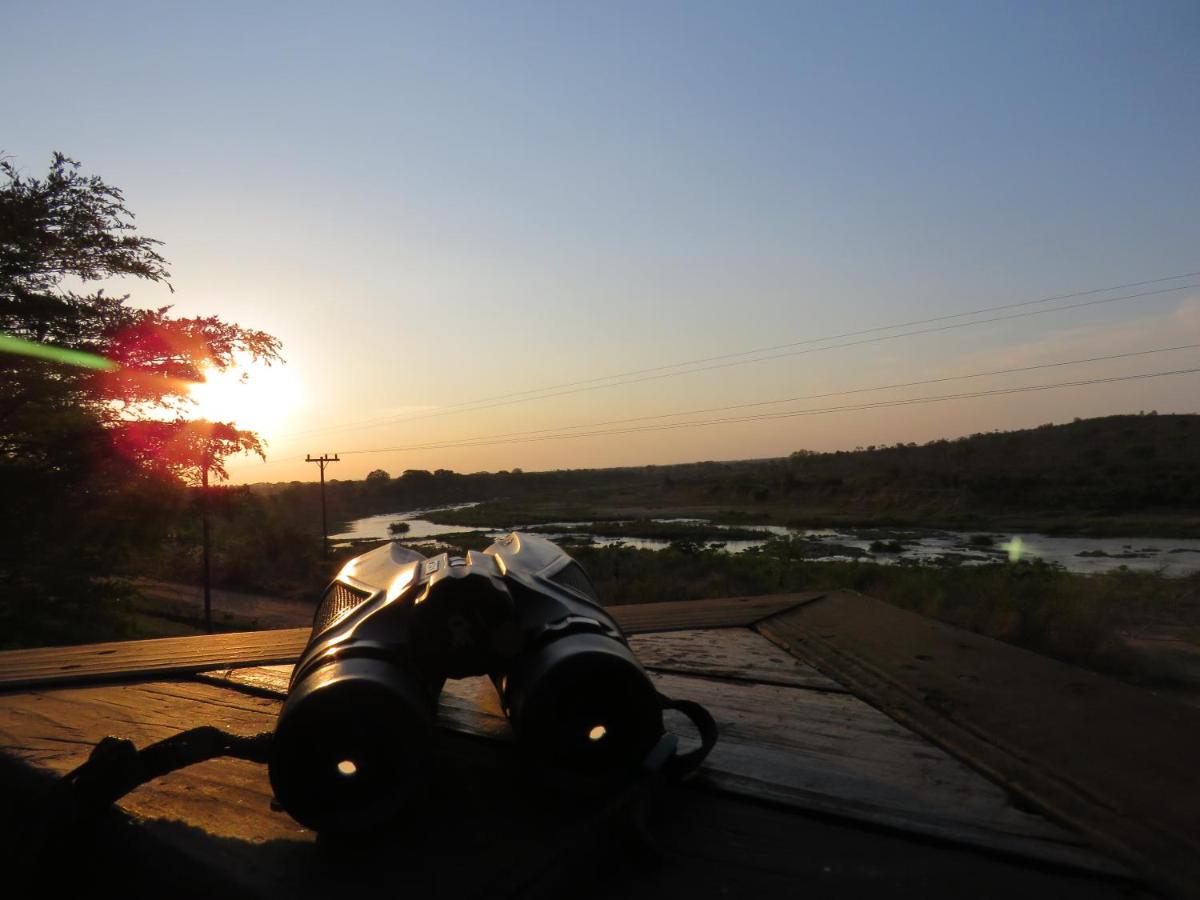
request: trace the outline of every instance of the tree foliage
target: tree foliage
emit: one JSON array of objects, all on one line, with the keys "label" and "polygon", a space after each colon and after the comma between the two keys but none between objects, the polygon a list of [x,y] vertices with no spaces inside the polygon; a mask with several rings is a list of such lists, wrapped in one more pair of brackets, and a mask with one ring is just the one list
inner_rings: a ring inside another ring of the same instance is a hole
[{"label": "tree foliage", "polygon": [[0,537],[0,626],[35,602],[56,610],[104,593],[103,581],[130,547],[153,531],[166,489],[199,482],[205,472],[224,478],[223,461],[234,452],[264,453],[260,438],[229,423],[209,423],[188,419],[189,389],[208,369],[225,370],[247,359],[270,364],[281,361],[279,341],[271,335],[208,316],[174,317],[169,306],[149,309],[131,306],[129,294],[109,294],[110,284],[130,279],[171,286],[160,242],[139,232],[121,191],[96,176],[83,174],[79,163],[56,152],[44,177],[28,177],[10,160],[0,160],[0,350],[0,468],[0,491],[6,499]]},{"label": "tree foliage", "polygon": [[99,370],[10,355],[0,359],[0,370],[10,391],[0,415],[0,445],[7,454],[20,454],[38,432],[45,432],[50,411],[81,410],[95,423],[118,428],[125,422],[186,411],[189,385],[203,379],[205,368],[228,369],[240,354],[269,364],[280,360],[278,340],[267,333],[224,322],[216,317],[174,317],[169,308],[141,309],[128,305],[129,295],[110,296],[103,286],[83,291],[89,283],[130,277],[169,285],[166,263],[157,250],[160,242],[137,233],[121,192],[95,176],[82,176],[78,162],[56,153],[46,178],[25,178],[10,160],[0,161],[0,173],[7,181],[0,189],[0,331],[19,339],[98,355],[110,364]]}]

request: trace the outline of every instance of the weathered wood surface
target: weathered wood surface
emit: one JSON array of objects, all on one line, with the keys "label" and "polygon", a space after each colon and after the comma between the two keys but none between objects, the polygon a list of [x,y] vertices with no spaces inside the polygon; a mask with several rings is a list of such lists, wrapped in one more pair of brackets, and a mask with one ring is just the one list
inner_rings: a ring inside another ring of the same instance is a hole
[{"label": "weathered wood surface", "polygon": [[813,601],[823,596],[824,592],[804,592],[798,593],[704,600],[635,604],[606,607],[627,634],[654,633],[679,630],[749,626],[762,619]]},{"label": "weathered wood surface", "polygon": [[[696,632],[679,624],[753,622],[821,595],[813,594],[727,603],[663,604],[664,609],[635,608],[642,618],[622,623],[631,630],[660,627],[680,630],[634,638],[635,647],[665,694],[701,701],[715,714],[723,735],[697,781],[726,797],[769,801],[778,808],[809,811],[1023,859],[1055,863],[1096,875],[1083,880],[1064,877],[1046,896],[1112,896],[1115,883],[1101,878],[1124,870],[1089,849],[1075,833],[1013,807],[1004,791],[943,752],[746,628]],[[486,678],[448,682],[438,713],[445,768],[460,754],[478,754],[474,765],[432,774],[443,808],[449,796],[462,806],[411,838],[420,859],[404,865],[394,888],[455,896],[530,895],[529,884],[546,885],[545,872],[558,871],[579,839],[560,813],[511,821],[515,807],[527,812],[530,804],[500,760],[513,758],[508,728]],[[311,834],[269,807],[270,791],[264,767],[235,760],[214,760],[162,778],[131,793],[120,806],[141,823],[134,830],[140,854],[167,848],[194,866],[194,874],[176,876],[200,883],[215,876],[252,894],[322,895],[334,889],[377,886],[398,854],[394,844],[359,857],[332,882],[314,860]],[[224,666],[181,680],[29,688],[0,694],[0,762],[17,760],[34,772],[60,774],[81,763],[98,739],[112,733],[143,745],[201,723],[249,734],[272,728],[292,665]],[[957,892],[933,876],[923,893],[938,896],[987,895],[996,885],[964,885]],[[977,866],[1007,871],[1016,884],[1036,871],[974,855]],[[786,871],[801,842],[785,833],[769,844],[790,858],[769,871]],[[455,855],[430,840],[452,843],[463,821],[472,822]],[[767,873],[741,871],[742,885],[763,884]],[[743,811],[738,800],[713,795],[712,805]],[[699,853],[693,863],[704,869],[718,843]],[[868,881],[877,888],[888,883],[885,873],[873,869]],[[798,833],[818,821],[790,815]],[[809,886],[820,887],[826,874],[805,871]],[[692,740],[685,723],[670,721],[686,741]],[[934,852],[908,842],[910,855]]]},{"label": "weathered wood surface", "polygon": [[[778,684],[845,693],[845,688],[748,628],[712,628],[630,636],[630,644],[642,665],[653,671],[692,674],[768,684]],[[198,677],[211,681],[230,673],[233,681],[243,688],[259,688],[270,693],[279,694],[286,690],[286,675],[292,670],[290,664],[281,666],[237,667],[198,673]],[[452,681],[447,687],[451,697],[456,689]]]},{"label": "weathered wood surface", "polygon": [[1030,803],[1073,825],[1140,871],[1166,892],[1177,896],[1200,897],[1200,711],[1145,691],[900,609],[859,594],[842,592],[760,623],[761,632],[887,712],[994,777]]},{"label": "weathered wood surface", "polygon": [[31,687],[105,680],[119,681],[141,678],[185,675],[222,665],[276,664],[295,661],[309,638],[309,629],[292,629],[222,634],[8,651],[0,653],[0,690],[24,689]]},{"label": "weathered wood surface", "polygon": [[[717,718],[723,735],[704,769],[703,779],[724,791],[969,845],[1099,871],[1113,870],[1070,834],[1039,818],[1014,810],[998,788],[850,695],[766,685],[757,686],[682,676],[655,676],[663,692],[704,702]],[[143,745],[200,722],[248,734],[272,727],[280,700],[198,683],[172,682],[66,688],[0,697],[0,751],[61,775],[83,761],[96,740],[114,733]],[[170,775],[136,790],[121,805],[134,816],[155,819],[177,818],[216,837],[255,841],[310,837],[289,818],[269,811],[270,790],[262,766],[235,760],[217,760]],[[496,707],[493,690],[485,678],[451,682],[440,709],[440,723],[449,731],[507,741],[508,724]],[[258,690],[285,690],[289,666],[217,675],[233,683],[246,679]]]},{"label": "weathered wood surface", "polygon": [[[308,628],[261,631],[9,651],[0,653],[0,691],[42,685],[185,675],[225,665],[268,665],[295,661],[308,641]],[[809,593],[608,607],[608,611],[628,634],[673,630],[751,625],[758,620],[822,596],[818,591]]]},{"label": "weathered wood surface", "polygon": [[[448,763],[431,778],[435,801],[415,809],[410,824],[361,839],[348,848],[324,846],[305,830],[292,830],[285,815],[267,811],[268,790],[263,769],[233,760],[216,760],[177,774],[138,791],[122,803],[155,817],[113,815],[93,829],[85,842],[61,847],[54,866],[23,869],[27,857],[6,860],[6,883],[15,897],[110,893],[125,897],[332,897],[366,895],[460,898],[520,897],[526,900],[625,898],[651,900],[666,898],[869,897],[973,898],[1003,900],[1014,897],[1066,900],[1151,900],[1121,881],[1088,877],[938,843],[923,843],[897,833],[859,827],[685,786],[660,792],[648,826],[664,858],[651,867],[619,837],[625,829],[587,827],[584,810],[544,806],[488,752]],[[36,815],[44,799],[26,777],[15,791],[4,781],[6,814]],[[141,685],[68,690],[138,690]],[[442,757],[453,757],[464,748],[449,745]],[[254,717],[241,723],[250,731],[259,723]],[[243,800],[231,804],[229,785]],[[205,715],[204,700],[193,714]]]},{"label": "weathered wood surface", "polygon": [[629,643],[643,666],[654,671],[701,675],[767,684],[776,684],[839,692],[846,692],[844,687],[747,628],[710,628],[632,636]]},{"label": "weathered wood surface", "polygon": [[[1038,816],[1017,811],[1000,788],[858,699],[843,692],[715,678],[653,672],[652,676],[664,694],[701,701],[719,722],[721,738],[705,765],[703,777],[709,784],[730,793],[1008,853],[1114,874],[1122,870],[1088,849],[1080,838]],[[447,682],[441,698],[438,721],[449,730],[507,741],[509,729],[486,677]],[[221,670],[197,676],[211,683],[237,686],[284,698],[291,666]],[[720,669],[749,667],[774,645],[748,630],[731,644],[751,648],[739,667],[735,650],[712,654]],[[688,723],[667,719],[685,741],[693,741]],[[642,652],[667,635],[641,638]]]},{"label": "weathered wood surface", "polygon": [[[415,807],[406,828],[380,836],[364,835],[350,847],[326,846],[284,814],[270,810],[271,791],[264,766],[227,758],[210,761],[164,776],[139,788],[120,801],[120,811],[134,819],[136,827],[127,829],[126,859],[109,876],[109,886],[125,897],[129,881],[147,882],[146,869],[170,888],[135,896],[342,896],[365,892],[421,896],[470,897],[505,896],[528,879],[537,880],[567,849],[584,811],[558,808],[547,814],[528,814],[528,797],[493,753],[472,755],[457,736],[445,732],[436,770],[416,773],[429,787],[429,798]],[[206,722],[247,734],[272,728],[279,702],[191,681],[64,688],[0,697],[0,743],[4,756],[21,758],[40,772],[62,774],[84,760],[95,740],[115,732],[143,746],[186,727]],[[14,896],[55,896],[46,887],[67,876],[84,846],[43,861],[33,881],[37,891],[17,892]],[[26,792],[23,804],[36,815],[46,809],[46,797],[29,790],[27,777],[17,788]],[[21,859],[6,867],[6,882],[21,884]],[[96,880],[88,871],[77,880],[94,893]],[[97,827],[101,834],[115,826],[111,822]]]}]

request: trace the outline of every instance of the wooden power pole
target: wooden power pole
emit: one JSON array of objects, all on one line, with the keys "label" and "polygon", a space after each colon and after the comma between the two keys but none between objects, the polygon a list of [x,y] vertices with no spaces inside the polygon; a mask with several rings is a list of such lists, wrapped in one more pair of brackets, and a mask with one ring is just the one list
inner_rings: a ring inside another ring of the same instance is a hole
[{"label": "wooden power pole", "polygon": [[306,462],[318,463],[320,469],[321,503],[323,550],[323,556],[328,557],[328,543],[326,509],[325,490],[325,468],[328,463],[340,461],[336,453],[333,457],[323,454],[317,458],[306,454]]},{"label": "wooden power pole", "polygon": [[206,449],[206,456],[202,465],[201,474],[202,479],[201,488],[202,548],[202,574],[205,628],[207,633],[213,633],[212,618],[211,593],[210,529],[209,520],[209,472],[211,457]]}]

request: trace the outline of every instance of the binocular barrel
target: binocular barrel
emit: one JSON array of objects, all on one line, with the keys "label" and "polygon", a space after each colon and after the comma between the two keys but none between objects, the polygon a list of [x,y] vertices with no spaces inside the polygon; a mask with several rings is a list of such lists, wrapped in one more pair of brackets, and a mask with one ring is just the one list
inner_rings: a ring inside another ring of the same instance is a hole
[{"label": "binocular barrel", "polygon": [[660,698],[614,620],[605,613],[587,576],[577,562],[544,537],[512,533],[478,553],[427,557],[394,543],[354,559],[342,569],[319,603],[309,643],[295,667],[272,747],[269,775],[278,801],[297,821],[318,831],[351,832],[371,827],[399,815],[413,800],[430,764],[438,694],[447,678],[490,675],[522,752],[535,767],[584,785],[627,774],[643,761],[664,735]]}]

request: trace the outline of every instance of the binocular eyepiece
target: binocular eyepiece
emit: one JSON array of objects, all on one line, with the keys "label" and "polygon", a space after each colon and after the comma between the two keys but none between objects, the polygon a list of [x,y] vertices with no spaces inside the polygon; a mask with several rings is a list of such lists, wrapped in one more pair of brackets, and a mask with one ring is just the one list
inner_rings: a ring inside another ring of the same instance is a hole
[{"label": "binocular eyepiece", "polygon": [[492,679],[521,750],[535,766],[587,785],[631,774],[664,738],[660,697],[614,621],[600,605],[593,586],[577,562],[544,537],[512,533],[478,553],[427,557],[393,542],[348,562],[326,591],[317,610],[309,643],[295,668],[271,748],[270,778],[277,800],[298,822],[319,831],[351,832],[371,827],[397,816],[413,798],[431,757],[437,698],[446,679],[486,675]]}]

